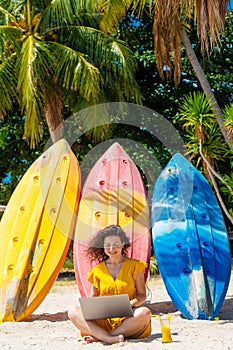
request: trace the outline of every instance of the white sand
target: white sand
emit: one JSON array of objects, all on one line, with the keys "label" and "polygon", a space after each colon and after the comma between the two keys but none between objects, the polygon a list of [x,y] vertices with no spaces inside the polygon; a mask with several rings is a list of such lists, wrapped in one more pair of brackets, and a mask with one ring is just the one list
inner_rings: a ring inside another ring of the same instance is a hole
[{"label": "white sand", "polygon": [[151,298],[150,306],[154,313],[171,314],[172,316],[171,325],[172,343],[164,344],[162,342],[160,325],[158,319],[152,317],[152,333],[150,337],[142,340],[129,340],[121,344],[107,345],[101,343],[85,344],[79,337],[79,332],[71,323],[67,317],[67,310],[69,306],[76,302],[79,295],[75,280],[61,281],[56,281],[50,292],[42,303],[38,308],[26,321],[14,323],[6,322],[0,325],[0,350],[48,350],[61,349],[65,350],[86,349],[118,349],[122,347],[127,350],[135,349],[136,350],[158,349],[169,350],[208,350],[212,349],[221,350],[228,350],[233,349],[233,277],[231,280],[225,301],[219,315],[219,321],[187,320],[181,317],[180,313],[175,307],[167,293],[162,280],[159,276],[148,281],[148,286],[151,292],[150,296]]}]

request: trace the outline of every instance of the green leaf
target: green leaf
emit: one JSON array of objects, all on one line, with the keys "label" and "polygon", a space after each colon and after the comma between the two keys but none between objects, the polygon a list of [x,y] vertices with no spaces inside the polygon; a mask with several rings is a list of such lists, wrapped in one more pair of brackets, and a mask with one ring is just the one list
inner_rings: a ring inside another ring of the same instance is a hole
[{"label": "green leaf", "polygon": [[17,80],[15,73],[15,68],[14,70],[16,59],[16,54],[13,54],[0,64],[0,101],[1,101],[0,106],[0,116],[3,117],[7,112],[7,110],[11,110],[12,108],[12,97],[17,95],[16,94],[16,90]]},{"label": "green leaf", "polygon": [[97,67],[101,75],[101,82],[103,82],[102,88],[108,91],[112,91],[112,94],[115,95],[118,100],[126,100],[140,104],[142,99],[138,86],[135,80],[136,64],[132,52],[126,43],[98,30],[94,28],[78,26],[76,26],[69,29],[64,27],[60,41],[66,40],[66,45],[83,54],[88,57],[90,63]]},{"label": "green leaf", "polygon": [[55,76],[57,80],[61,82],[63,87],[64,87],[68,90],[72,90],[79,91],[80,94],[88,100],[95,97],[99,94],[100,88],[100,82],[101,76],[99,70],[92,63],[88,61],[88,57],[83,54],[72,49],[68,47],[58,43],[51,43],[50,48],[53,52],[54,58],[55,56],[57,60],[56,71]]},{"label": "green leaf", "polygon": [[25,137],[30,140],[32,148],[39,139],[40,135],[40,125],[41,117],[43,113],[44,103],[45,82],[50,80],[49,79],[54,60],[49,49],[47,47],[46,43],[39,41],[32,36],[27,37],[22,46],[21,54],[17,63],[17,67],[19,72],[18,83],[18,89],[20,96],[20,104],[23,112],[26,116],[25,127]]},{"label": "green leaf", "polygon": [[230,104],[226,106],[225,107],[223,111],[223,116],[225,119],[225,120],[224,124],[232,135],[233,131],[233,103]]},{"label": "green leaf", "polygon": [[9,55],[8,51],[9,52],[13,52],[17,51],[20,47],[18,39],[22,36],[22,30],[16,27],[12,27],[7,25],[1,25],[0,28],[0,59],[2,59],[4,54],[7,55]]}]

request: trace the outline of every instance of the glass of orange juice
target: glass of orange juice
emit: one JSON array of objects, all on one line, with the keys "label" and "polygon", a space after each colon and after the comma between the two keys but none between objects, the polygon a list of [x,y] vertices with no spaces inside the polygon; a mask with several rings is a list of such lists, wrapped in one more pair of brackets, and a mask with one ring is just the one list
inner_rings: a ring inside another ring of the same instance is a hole
[{"label": "glass of orange juice", "polygon": [[171,317],[170,315],[167,315],[165,319],[164,319],[160,317],[160,323],[162,335],[162,343],[168,343],[172,342],[170,327],[170,323]]}]

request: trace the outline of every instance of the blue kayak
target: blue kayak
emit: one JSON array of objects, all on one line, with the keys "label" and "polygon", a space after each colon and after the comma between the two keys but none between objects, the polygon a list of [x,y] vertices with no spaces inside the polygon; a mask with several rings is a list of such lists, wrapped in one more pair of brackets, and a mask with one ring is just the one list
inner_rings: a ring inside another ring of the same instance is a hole
[{"label": "blue kayak", "polygon": [[159,270],[165,284],[167,291],[175,305],[187,319],[213,319],[218,315],[227,292],[231,273],[231,256],[229,242],[223,217],[217,200],[207,180],[186,158],[179,154],[175,154],[159,176],[154,186],[153,193],[151,218],[153,247]]}]

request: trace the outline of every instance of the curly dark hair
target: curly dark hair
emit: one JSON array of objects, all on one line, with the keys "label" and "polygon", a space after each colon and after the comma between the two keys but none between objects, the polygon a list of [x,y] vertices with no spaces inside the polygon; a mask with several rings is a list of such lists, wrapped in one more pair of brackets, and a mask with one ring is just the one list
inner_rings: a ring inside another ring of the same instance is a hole
[{"label": "curly dark hair", "polygon": [[126,256],[127,252],[127,248],[131,247],[130,246],[130,242],[129,239],[126,235],[125,233],[120,226],[116,225],[111,225],[99,231],[96,235],[90,242],[89,247],[87,250],[87,255],[92,258],[90,259],[92,260],[96,260],[100,262],[107,260],[109,258],[106,254],[104,250],[104,241],[106,237],[111,236],[118,236],[123,244],[124,241],[124,246],[122,249],[122,255]]}]

